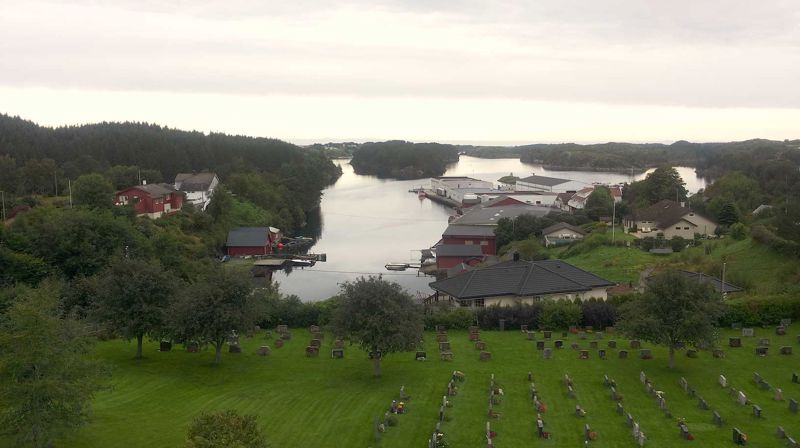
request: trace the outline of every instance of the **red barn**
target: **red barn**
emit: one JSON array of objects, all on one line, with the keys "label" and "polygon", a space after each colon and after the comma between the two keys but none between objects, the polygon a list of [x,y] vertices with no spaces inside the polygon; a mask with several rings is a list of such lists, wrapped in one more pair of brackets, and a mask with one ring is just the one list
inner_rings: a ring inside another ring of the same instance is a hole
[{"label": "red barn", "polygon": [[444,244],[435,247],[436,253],[437,269],[442,270],[448,269],[463,263],[473,266],[483,260],[484,256],[479,245],[452,245]]},{"label": "red barn", "polygon": [[158,218],[165,215],[179,211],[182,207],[183,201],[183,193],[179,192],[169,185],[169,184],[159,184],[139,185],[130,187],[116,193],[115,198],[115,205],[122,206],[132,204],[137,216],[144,215],[150,218]]},{"label": "red barn", "polygon": [[240,227],[229,232],[226,244],[226,254],[230,256],[246,256],[267,255],[272,252],[273,245],[280,241],[280,230],[272,227]]},{"label": "red barn", "polygon": [[474,245],[479,246],[483,255],[496,255],[496,237],[494,233],[496,226],[490,225],[457,225],[453,224],[448,226],[442,236],[442,245]]}]

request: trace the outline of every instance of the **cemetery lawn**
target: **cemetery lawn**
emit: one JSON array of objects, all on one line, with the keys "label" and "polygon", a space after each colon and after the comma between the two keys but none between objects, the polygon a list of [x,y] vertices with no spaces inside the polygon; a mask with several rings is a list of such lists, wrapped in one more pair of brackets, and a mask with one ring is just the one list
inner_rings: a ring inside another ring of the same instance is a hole
[{"label": "cemetery lawn", "polygon": [[[443,395],[454,368],[467,374],[442,427],[450,447],[484,447],[489,377],[493,372],[505,395],[497,409],[503,415],[492,421],[496,447],[550,446],[575,448],[583,445],[583,425],[588,423],[599,436],[591,447],[635,447],[626,419],[615,412],[615,404],[602,380],[605,373],[616,381],[626,409],[640,424],[652,447],[671,447],[688,443],[681,439],[675,418],[684,417],[698,447],[730,447],[732,426],[738,427],[750,437],[752,447],[781,447],[785,445],[775,437],[776,427],[783,426],[791,436],[800,437],[800,415],[788,411],[788,398],[800,399],[800,384],[791,383],[792,371],[800,371],[799,325],[795,323],[786,336],[776,336],[773,328],[756,328],[756,338],[743,338],[744,348],[727,348],[727,337],[735,333],[724,329],[720,343],[727,357],[713,360],[710,352],[701,351],[696,360],[679,353],[675,371],[667,368],[666,349],[653,347],[654,360],[639,360],[637,350],[630,350],[630,359],[618,359],[617,350],[628,348],[628,342],[617,338],[618,349],[608,349],[608,360],[597,359],[597,350],[590,350],[590,360],[578,360],[578,352],[568,348],[554,351],[552,360],[542,360],[542,352],[518,330],[480,333],[494,359],[482,363],[464,331],[451,331],[449,337],[455,357],[453,362],[440,362],[434,333],[426,333],[427,362],[414,361],[412,353],[390,354],[383,360],[384,377],[373,379],[371,364],[365,353],[348,346],[345,360],[330,359],[331,337],[327,335],[319,358],[305,358],[304,348],[310,338],[307,329],[293,329],[293,339],[267,357],[256,356],[256,349],[265,342],[263,335],[253,339],[242,338],[243,354],[224,354],[221,366],[212,366],[213,352],[187,353],[178,345],[170,352],[160,353],[156,343],[146,344],[144,361],[134,360],[135,344],[121,341],[102,342],[96,353],[113,366],[112,388],[97,395],[91,422],[55,445],[65,447],[182,447],[188,422],[202,410],[233,409],[256,416],[272,447],[424,447],[434,427]],[[412,397],[407,403],[408,414],[398,416],[399,425],[388,429],[376,444],[372,423],[397,397],[402,384]],[[532,371],[540,399],[549,407],[543,418],[554,439],[546,442],[537,439],[534,426],[535,418],[526,372]],[[754,419],[751,406],[741,406],[717,383],[720,373],[763,409],[764,419]],[[664,394],[674,418],[666,418],[639,381],[639,371],[644,371]],[[697,399],[689,398],[678,385],[682,375],[710,405],[711,410],[700,410]],[[760,389],[751,379],[755,371],[773,386],[783,388],[785,401],[774,401],[774,392]],[[771,339],[770,355],[758,358],[753,351],[760,337]],[[563,378],[566,373],[573,378],[577,398],[567,398]],[[564,345],[575,342],[588,349],[592,334],[587,341],[570,334]],[[718,411],[726,421],[720,429],[712,424],[712,409]],[[778,355],[779,346],[794,346],[794,355]],[[585,419],[574,416],[576,403],[589,412]],[[613,335],[598,341],[601,349]]]}]

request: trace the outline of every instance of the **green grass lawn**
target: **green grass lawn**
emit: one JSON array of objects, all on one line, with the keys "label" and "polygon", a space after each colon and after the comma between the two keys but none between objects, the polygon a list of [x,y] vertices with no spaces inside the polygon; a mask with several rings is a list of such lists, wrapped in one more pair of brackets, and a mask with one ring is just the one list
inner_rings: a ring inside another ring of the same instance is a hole
[{"label": "green grass lawn", "polygon": [[[70,447],[181,447],[188,422],[201,411],[232,408],[257,415],[272,447],[424,447],[436,423],[439,405],[454,368],[467,374],[442,426],[450,447],[483,447],[490,374],[494,373],[505,394],[502,403],[495,408],[503,415],[492,423],[498,447],[548,446],[583,447],[582,428],[587,423],[600,434],[595,447],[635,447],[624,417],[617,415],[608,390],[602,383],[604,373],[616,380],[626,410],[638,420],[652,447],[670,447],[688,443],[679,438],[675,417],[684,417],[696,439],[692,447],[729,447],[732,425],[743,429],[756,447],[784,447],[773,435],[779,424],[796,437],[800,437],[800,415],[789,413],[787,402],[773,401],[773,392],[760,390],[751,380],[754,370],[776,387],[782,387],[786,398],[800,399],[800,384],[791,384],[792,371],[800,371],[800,348],[796,339],[800,325],[794,325],[787,336],[775,337],[773,329],[756,329],[756,338],[745,338],[743,349],[725,348],[726,358],[714,360],[709,352],[701,352],[697,360],[680,353],[675,371],[667,369],[666,351],[655,347],[653,360],[641,360],[633,349],[629,360],[618,359],[616,350],[608,349],[608,360],[597,360],[597,350],[590,350],[591,360],[578,360],[578,352],[568,348],[554,351],[554,359],[543,361],[541,352],[518,331],[481,333],[494,359],[482,363],[464,331],[449,332],[455,361],[439,361],[434,334],[426,334],[427,362],[414,361],[411,353],[391,354],[384,361],[384,377],[372,378],[371,361],[355,347],[347,347],[345,360],[333,360],[328,355],[332,340],[326,338],[320,358],[306,358],[302,350],[310,338],[308,330],[293,330],[293,339],[266,358],[254,354],[264,338],[242,339],[243,354],[225,354],[221,366],[213,367],[213,352],[187,353],[179,345],[171,352],[159,353],[154,342],[146,346],[146,360],[132,360],[135,345],[119,341],[103,342],[97,348],[98,355],[113,365],[113,387],[96,397],[92,422],[56,445]],[[373,422],[397,396],[402,384],[412,396],[397,426],[388,429],[377,444],[373,437]],[[528,371],[532,371],[539,395],[549,408],[544,415],[546,427],[555,437],[546,443],[535,437],[535,413],[529,394]],[[753,419],[751,406],[741,406],[716,382],[719,374],[726,374],[732,386],[742,390],[764,410],[764,419]],[[681,375],[727,420],[722,429],[712,425],[712,411],[704,411],[678,387]],[[638,378],[642,369],[663,392],[675,418],[665,418]],[[759,337],[770,337],[772,344],[769,356],[760,358],[753,351]],[[574,379],[577,398],[569,399],[562,381],[565,373]],[[795,355],[781,356],[776,353],[780,345],[794,345]],[[589,412],[585,418],[574,417],[574,406],[578,403]],[[589,342],[571,334],[566,343],[577,342],[588,348]],[[619,349],[627,348],[629,342],[618,339]],[[732,330],[723,331],[724,346]],[[598,342],[604,349],[610,336]]]},{"label": "green grass lawn", "polygon": [[638,285],[640,272],[648,267],[668,262],[676,255],[654,255],[634,247],[600,246],[592,251],[567,258],[565,261],[609,280],[622,284],[632,282],[634,286]]}]

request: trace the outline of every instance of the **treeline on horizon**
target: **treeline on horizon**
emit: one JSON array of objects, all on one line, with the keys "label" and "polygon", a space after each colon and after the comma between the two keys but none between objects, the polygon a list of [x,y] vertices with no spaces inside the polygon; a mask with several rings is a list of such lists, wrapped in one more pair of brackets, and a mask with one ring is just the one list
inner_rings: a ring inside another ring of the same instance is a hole
[{"label": "treeline on horizon", "polygon": [[356,173],[403,179],[412,179],[442,175],[445,171],[447,164],[457,162],[459,150],[456,146],[436,143],[415,143],[404,141],[389,141],[374,143],[364,143],[353,151],[351,163]]},{"label": "treeline on horizon", "polygon": [[304,225],[306,213],[318,206],[322,189],[337,179],[341,172],[321,151],[302,148],[280,140],[178,130],[147,123],[103,123],[54,128],[44,127],[23,119],[0,114],[0,190],[6,192],[7,207],[34,202],[29,196],[50,196],[66,194],[68,182],[90,173],[101,173],[118,189],[137,184],[140,178],[149,182],[172,182],[177,172],[216,172],[223,183],[237,196],[266,211],[268,216],[281,222],[272,224],[290,229]]}]

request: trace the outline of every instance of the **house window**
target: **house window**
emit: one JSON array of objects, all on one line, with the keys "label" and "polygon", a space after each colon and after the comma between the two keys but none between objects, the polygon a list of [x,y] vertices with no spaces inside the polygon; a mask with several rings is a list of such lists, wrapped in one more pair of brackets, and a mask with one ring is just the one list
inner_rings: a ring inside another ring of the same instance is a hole
[{"label": "house window", "polygon": [[677,230],[681,230],[681,227],[680,226],[676,226],[675,230],[676,229]]},{"label": "house window", "polygon": [[471,305],[472,300],[459,300],[459,305],[462,307],[470,307]]},{"label": "house window", "polygon": [[474,241],[472,240],[465,240],[464,244],[467,245],[473,245],[474,243]]},{"label": "house window", "polygon": [[474,306],[477,307],[483,307],[485,306],[484,301],[484,299],[480,298],[482,299],[474,299]]},{"label": "house window", "polygon": [[480,245],[483,246],[488,246],[488,241],[484,240],[482,240],[481,242],[480,240]]},{"label": "house window", "polygon": [[687,227],[684,227],[684,230],[688,230],[691,228]]}]

